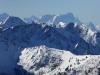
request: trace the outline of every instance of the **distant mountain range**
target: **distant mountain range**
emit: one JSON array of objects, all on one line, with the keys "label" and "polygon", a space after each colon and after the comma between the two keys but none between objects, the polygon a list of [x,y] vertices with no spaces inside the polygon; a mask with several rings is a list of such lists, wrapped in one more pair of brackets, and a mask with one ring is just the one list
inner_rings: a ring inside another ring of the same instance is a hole
[{"label": "distant mountain range", "polygon": [[[11,16],[6,13],[2,13],[1,15],[0,13],[0,25],[1,25],[5,26],[2,24],[5,24],[5,22],[8,23],[8,22],[5,21],[8,21],[9,20],[9,23],[10,21],[9,19],[14,19],[18,20],[18,22],[15,22],[14,21],[14,20],[13,21],[13,23],[12,21],[11,23],[17,24],[14,26],[19,25],[16,23],[19,23],[23,21],[24,22],[20,24],[22,24],[27,23],[25,24],[30,24],[34,22],[39,24],[39,23],[43,24],[44,23],[51,26],[59,28],[60,27],[61,28],[62,27],[66,27],[64,26],[72,22],[72,23],[81,24],[85,24],[81,21],[71,13],[64,14],[58,15],[45,15],[40,17],[32,16],[28,18],[25,18],[22,20],[18,17]],[[93,30],[95,31],[95,30],[99,31],[100,27],[97,25],[95,25],[91,22],[87,23],[86,26],[87,26]]]},{"label": "distant mountain range", "polygon": [[45,15],[39,18],[38,18],[34,16],[30,17],[31,18],[26,18],[24,19],[26,23],[30,23],[29,24],[33,22],[40,23],[45,23],[49,25],[55,25],[56,27],[60,27],[57,25],[61,22],[62,22],[67,24],[71,22],[80,24],[81,23],[78,18],[77,18],[71,13],[66,13],[68,14],[58,15]]},{"label": "distant mountain range", "polygon": [[[1,14],[0,17],[0,73],[1,75],[5,74],[16,75],[30,75],[30,73],[37,75],[55,75],[55,71],[56,73],[56,75],[63,75],[62,71],[63,72],[68,72],[64,71],[67,67],[68,65],[63,64],[62,62],[68,62],[66,61],[65,61],[64,57],[62,58],[61,56],[65,55],[66,60],[67,58],[67,56],[72,56],[73,59],[74,55],[75,55],[76,59],[81,61],[82,60],[86,60],[85,62],[87,62],[91,63],[92,57],[95,61],[96,60],[100,58],[97,56],[95,58],[91,56],[87,56],[90,58],[89,61],[87,59],[81,58],[80,59],[81,56],[77,58],[77,55],[95,55],[99,55],[100,53],[100,32],[98,31],[93,23],[85,24],[83,23],[78,19],[73,16],[73,14],[69,13],[68,14],[56,16],[54,15],[47,15],[43,16],[39,19],[34,16],[30,18],[25,18],[27,19],[22,20],[18,17],[10,16],[6,14]],[[82,70],[84,67],[85,66],[78,66],[81,67],[78,71]],[[92,62],[96,65],[95,66],[99,64],[99,62],[95,63],[94,61]],[[68,74],[70,75],[71,71],[75,72],[72,69]],[[65,65],[65,68],[63,70],[62,67],[64,65]],[[60,69],[56,67],[60,67],[61,71],[57,69]],[[91,73],[96,70],[92,67],[94,69],[91,72]],[[44,74],[38,74],[42,72],[44,72]],[[46,67],[49,67],[46,72]],[[76,74],[82,72],[78,72],[75,74],[78,75],[80,74]],[[62,64],[62,66],[60,66],[60,63],[62,63]],[[83,75],[85,72],[82,71]],[[57,57],[59,57],[60,55],[61,59]],[[80,64],[82,65],[83,61]],[[73,68],[76,69],[77,67]],[[87,71],[86,67],[85,70]],[[50,70],[50,73],[46,73],[49,72]],[[74,62],[77,63],[77,61]],[[92,68],[91,67],[87,67],[90,68]],[[97,73],[93,74],[95,75]],[[98,70],[97,68],[95,69]],[[57,74],[60,73],[62,74]],[[22,51],[22,55],[21,53]],[[36,53],[36,57],[35,55]],[[44,57],[43,55],[44,53]],[[44,70],[43,68],[44,66]]]}]

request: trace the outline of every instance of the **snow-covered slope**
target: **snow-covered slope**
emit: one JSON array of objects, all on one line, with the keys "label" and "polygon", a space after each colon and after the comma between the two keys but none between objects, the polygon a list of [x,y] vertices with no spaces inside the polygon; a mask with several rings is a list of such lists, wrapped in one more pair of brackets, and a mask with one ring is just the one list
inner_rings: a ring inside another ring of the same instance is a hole
[{"label": "snow-covered slope", "polygon": [[73,54],[68,51],[60,50],[52,48],[48,48],[48,47],[41,45],[43,46],[39,46],[30,48],[25,48],[22,52],[20,58],[20,60],[18,64],[23,66],[24,69],[31,73],[32,73],[36,75],[73,75],[71,74],[78,75],[86,75],[86,73],[90,75],[98,75],[99,71],[100,63],[100,56],[94,56],[90,55],[78,56]]}]

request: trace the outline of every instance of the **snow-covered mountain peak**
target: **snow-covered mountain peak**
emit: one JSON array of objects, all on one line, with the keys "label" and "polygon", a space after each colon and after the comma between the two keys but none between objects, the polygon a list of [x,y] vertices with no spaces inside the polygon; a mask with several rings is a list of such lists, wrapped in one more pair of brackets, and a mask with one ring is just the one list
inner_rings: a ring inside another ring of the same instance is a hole
[{"label": "snow-covered mountain peak", "polygon": [[28,72],[29,71],[38,75],[40,71],[41,73],[43,70],[45,74],[46,73],[58,68],[58,66],[60,66],[62,62],[66,60],[64,60],[67,55],[68,59],[70,56],[73,56],[73,54],[69,52],[56,49],[45,47],[47,46],[36,46],[38,47],[28,48],[27,48],[22,51],[22,55],[20,56],[20,60],[19,65],[23,65],[24,64],[23,68],[24,66],[24,70],[25,68]]},{"label": "snow-covered mountain peak", "polygon": [[[28,48],[24,49],[21,54],[19,63],[18,64],[23,66],[24,69],[31,73],[35,75],[60,75],[58,74],[63,75],[70,75],[74,74],[77,75],[81,75],[79,74],[85,75],[86,71],[85,73],[86,70],[87,72],[87,73],[91,75],[91,74],[96,75],[94,74],[98,75],[99,71],[98,73],[99,69],[98,69],[100,65],[99,61],[100,61],[100,60],[99,60],[100,56],[94,56],[90,55],[78,56],[73,54],[68,51],[58,50],[60,49],[49,48],[45,46],[36,46],[38,47]],[[91,72],[88,72],[89,69],[90,70],[92,71]],[[95,61],[97,61],[98,59],[98,62]],[[92,70],[90,69],[92,68]]]}]

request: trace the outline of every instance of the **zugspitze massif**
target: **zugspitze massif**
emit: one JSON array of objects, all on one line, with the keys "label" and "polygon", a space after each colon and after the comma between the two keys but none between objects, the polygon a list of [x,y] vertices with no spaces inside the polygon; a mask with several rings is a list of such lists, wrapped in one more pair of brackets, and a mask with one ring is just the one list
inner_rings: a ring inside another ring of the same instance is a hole
[{"label": "zugspitze massif", "polygon": [[0,75],[100,75],[100,11],[99,9],[100,5],[100,1],[98,0],[0,0]]},{"label": "zugspitze massif", "polygon": [[7,14],[5,13],[0,15],[0,75],[88,75],[99,75],[100,73],[100,55],[99,57],[100,51],[100,33],[99,31],[94,24],[84,24],[71,13],[69,13],[62,15],[57,16],[55,15],[45,15],[40,18],[35,17],[27,18],[23,19],[23,20],[18,17],[10,16]]}]

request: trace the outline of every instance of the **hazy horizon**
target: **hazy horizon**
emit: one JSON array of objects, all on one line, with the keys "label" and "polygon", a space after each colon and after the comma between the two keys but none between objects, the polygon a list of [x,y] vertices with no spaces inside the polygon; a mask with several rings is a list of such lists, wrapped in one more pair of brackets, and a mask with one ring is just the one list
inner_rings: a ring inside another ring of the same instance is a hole
[{"label": "hazy horizon", "polygon": [[23,18],[25,17],[29,17],[33,15],[36,16],[41,16],[47,14],[55,14],[53,15],[60,14],[65,14],[70,12],[74,14],[74,16],[78,17],[81,21],[86,23],[89,22],[93,22],[94,24],[98,24],[99,26],[100,22],[99,20],[100,18],[100,14],[99,16],[100,10],[97,9],[100,7],[100,0],[82,0],[84,1],[78,0],[58,0],[60,1],[56,0],[0,0],[0,13],[7,13],[11,15],[16,16]]}]

